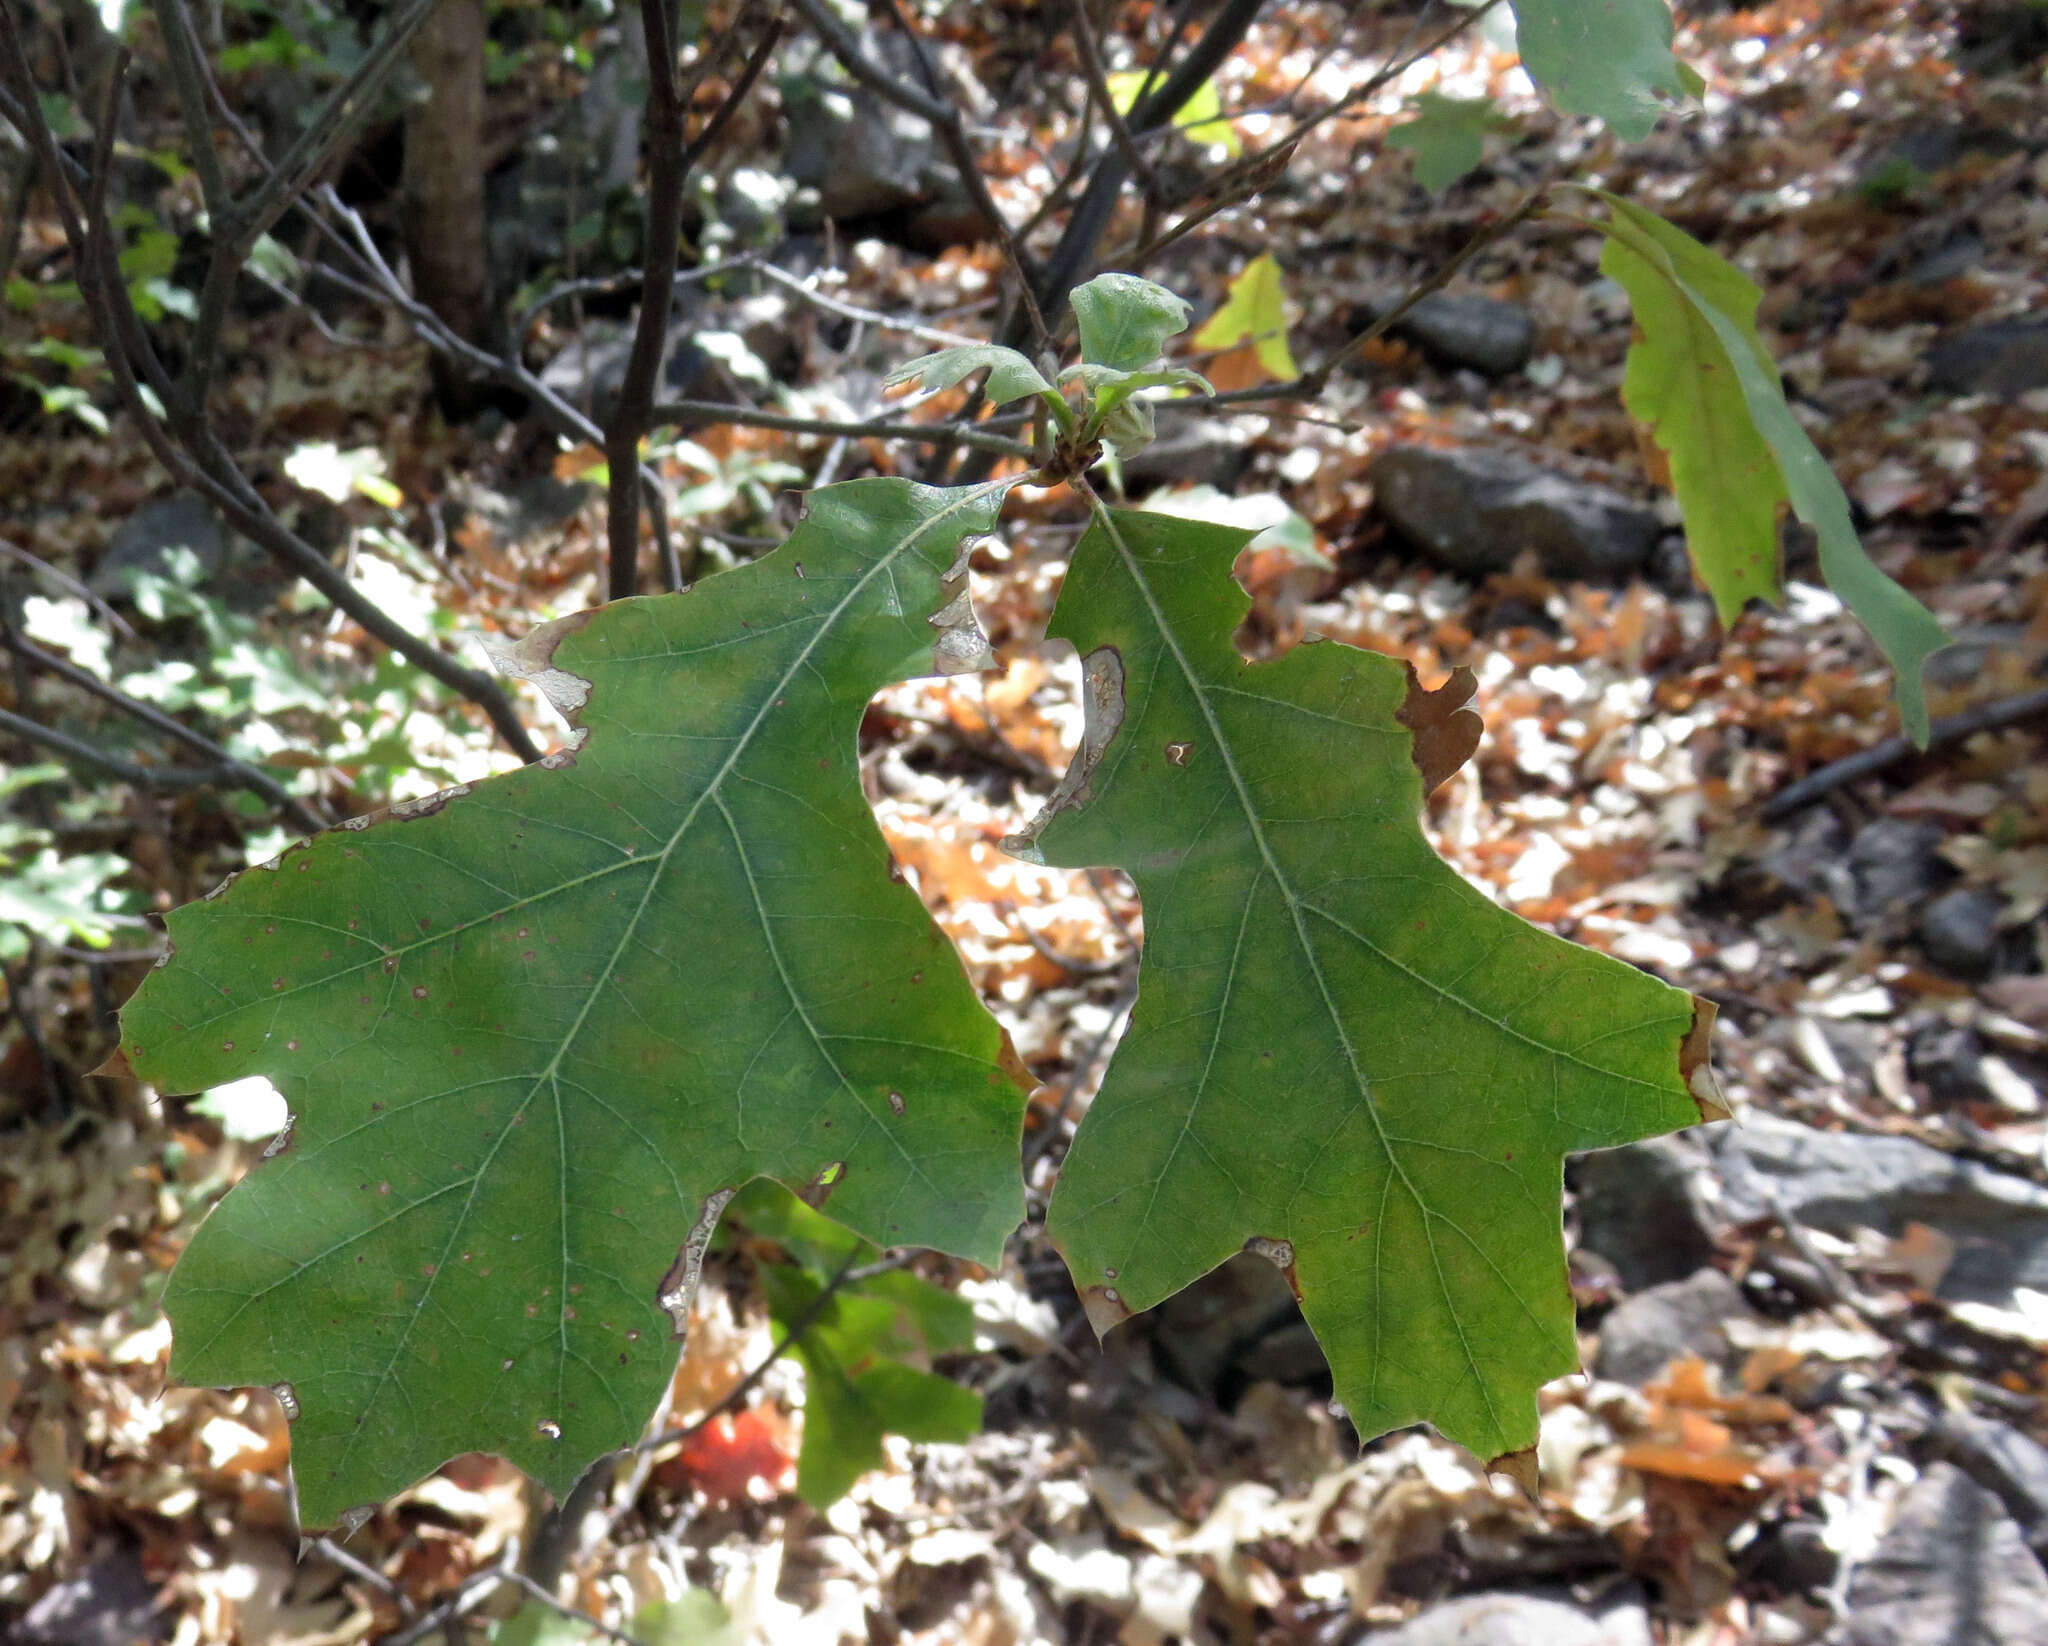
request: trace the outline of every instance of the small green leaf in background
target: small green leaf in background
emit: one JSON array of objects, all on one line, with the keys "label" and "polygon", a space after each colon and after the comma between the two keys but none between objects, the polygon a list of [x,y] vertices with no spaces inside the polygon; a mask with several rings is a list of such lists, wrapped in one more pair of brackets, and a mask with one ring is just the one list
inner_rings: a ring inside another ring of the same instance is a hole
[{"label": "small green leaf in background", "polygon": [[1271,253],[1261,253],[1229,283],[1226,300],[1193,337],[1196,347],[1207,350],[1229,349],[1251,343],[1260,366],[1278,381],[1300,375],[1287,341],[1286,301],[1283,271]]},{"label": "small green leaf in background", "polygon": [[1901,721],[1911,740],[1924,747],[1930,730],[1921,674],[1926,658],[1948,641],[1931,612],[1870,560],[1859,542],[1842,488],[1786,402],[1779,375],[1755,323],[1760,291],[1748,277],[1696,240],[1649,210],[1597,190],[1612,211],[1600,267],[1630,293],[1636,328],[1624,375],[1624,404],[1667,454],[1695,569],[1713,595],[1724,623],[1732,621],[1750,597],[1782,598],[1778,516],[1786,506],[1818,534],[1822,574],[1829,586],[1868,629],[1893,667]]},{"label": "small green leaf in background", "polygon": [[980,1431],[981,1397],[928,1370],[931,1357],[972,1347],[974,1311],[966,1300],[905,1270],[894,1270],[843,1284],[820,1313],[809,1313],[832,1276],[846,1264],[864,1265],[879,1257],[879,1250],[826,1219],[777,1184],[754,1184],[733,1201],[730,1214],[751,1234],[780,1244],[797,1262],[763,1267],[762,1280],[778,1335],[801,1329],[790,1352],[806,1370],[804,1420],[797,1475],[797,1494],[819,1510],[841,1497],[861,1475],[884,1463],[883,1436],[892,1433],[923,1442],[962,1442]]},{"label": "small green leaf in background", "polygon": [[1672,51],[1674,21],[1667,0],[1512,0],[1522,64],[1554,105],[1565,112],[1600,117],[1622,140],[1639,141],[1650,133],[1664,107],[1660,94],[1681,97],[1689,90]]},{"label": "small green leaf in background", "polygon": [[1019,351],[998,345],[960,345],[922,356],[895,369],[883,380],[886,388],[913,383],[924,392],[947,389],[986,367],[989,373],[984,396],[995,407],[1034,394],[1057,397],[1036,367]]},{"label": "small green leaf in background", "polygon": [[293,1469],[307,1525],[387,1497],[464,1450],[504,1455],[561,1495],[589,1462],[638,1435],[674,1365],[669,1312],[684,1248],[724,1190],[767,1175],[793,1187],[829,1180],[831,1215],[868,1239],[995,1259],[1023,1211],[1014,1055],[912,888],[898,881],[860,783],[857,730],[873,691],[895,680],[977,666],[988,653],[964,606],[964,545],[993,526],[1002,486],[947,490],[876,478],[813,491],[805,520],[778,550],[679,595],[619,601],[532,632],[500,664],[544,689],[579,729],[572,745],[542,763],[330,831],[168,917],[174,951],[122,1011],[123,1052],[138,1077],[176,1094],[263,1074],[291,1105],[289,1144],[236,1187],[194,1235],[165,1291],[180,1382],[294,1386]]},{"label": "small green leaf in background", "polygon": [[1231,639],[1250,605],[1230,573],[1250,533],[1161,515],[1107,511],[1077,545],[1049,632],[1077,646],[1091,680],[1083,751],[1040,819],[1009,847],[1066,867],[1120,865],[1136,879],[1147,917],[1137,1005],[1062,1169],[1047,1226],[1099,1328],[1158,1302],[1243,1249],[1260,1251],[1285,1267],[1333,1370],[1336,1394],[1365,1439],[1420,1419],[1487,1459],[1534,1445],[1539,1386],[1579,1367],[1561,1224],[1563,1156],[1674,1130],[1719,1109],[1694,1095],[1709,1008],[1634,968],[1538,930],[1497,906],[1434,853],[1419,824],[1423,791],[1471,751],[1479,727],[1454,696],[1422,693],[1396,660],[1328,642],[1248,664]]},{"label": "small green leaf in background", "polygon": [[1483,140],[1488,133],[1514,130],[1515,123],[1499,111],[1489,99],[1458,99],[1427,90],[1412,100],[1417,117],[1392,129],[1387,136],[1388,146],[1412,151],[1415,182],[1435,194],[1478,167],[1483,155]]},{"label": "small green leaf in background", "polygon": [[1120,371],[1140,371],[1158,360],[1167,339],[1184,330],[1192,311],[1189,303],[1165,288],[1135,275],[1113,272],[1101,274],[1073,290],[1070,300],[1076,319],[1083,362]]},{"label": "small green leaf in background", "polygon": [[[1173,117],[1172,124],[1197,143],[1220,145],[1232,159],[1242,157],[1242,145],[1232,122],[1223,116],[1220,94],[1212,78],[1201,83]],[[1120,114],[1130,114],[1148,78],[1147,70],[1114,72],[1106,76],[1112,103]]]},{"label": "small green leaf in background", "polygon": [[[745,1631],[738,1627],[727,1608],[710,1592],[692,1588],[675,1600],[650,1601],[634,1614],[626,1631],[641,1646],[743,1646]],[[495,1646],[594,1646],[615,1639],[591,1625],[529,1599],[515,1614],[492,1626],[489,1638]]]}]

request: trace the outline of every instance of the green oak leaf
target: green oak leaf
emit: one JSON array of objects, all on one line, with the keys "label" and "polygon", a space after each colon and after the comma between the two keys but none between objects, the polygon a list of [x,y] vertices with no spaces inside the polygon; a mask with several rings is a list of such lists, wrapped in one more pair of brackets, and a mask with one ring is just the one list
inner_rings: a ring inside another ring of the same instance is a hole
[{"label": "green oak leaf", "polygon": [[1484,139],[1489,133],[1512,130],[1514,125],[1488,98],[1460,99],[1427,90],[1413,100],[1416,117],[1387,132],[1388,146],[1412,151],[1415,182],[1435,194],[1478,167],[1482,159]]},{"label": "green oak leaf", "polygon": [[1703,1055],[1712,1008],[1628,966],[1548,935],[1494,905],[1432,851],[1418,823],[1424,791],[1469,753],[1479,731],[1458,690],[1425,694],[1397,661],[1328,642],[1248,664],[1231,640],[1249,605],[1229,573],[1250,533],[1154,514],[1107,511],[1077,545],[1050,631],[1082,652],[1090,719],[1077,760],[1044,813],[1010,848],[1064,866],[1121,865],[1137,882],[1147,918],[1136,1010],[1063,1168],[1047,1222],[1099,1329],[1157,1302],[1245,1248],[1285,1267],[1334,1372],[1336,1393],[1363,1437],[1423,1419],[1486,1459],[1525,1451],[1537,1437],[1536,1388],[1579,1366],[1561,1226],[1562,1159],[1718,1116]]},{"label": "green oak leaf", "polygon": [[1191,306],[1176,294],[1146,279],[1125,273],[1111,272],[1098,275],[1075,289],[1070,296],[1084,362],[1123,371],[1140,371],[1157,360],[1167,339],[1186,329]]},{"label": "green oak leaf", "polygon": [[1924,747],[1930,730],[1922,677],[1925,659],[1948,641],[1934,616],[1871,560],[1860,544],[1842,487],[1787,404],[1775,364],[1756,327],[1759,289],[1749,278],[1704,245],[1652,212],[1604,191],[1596,191],[1612,210],[1600,268],[1630,295],[1636,330],[1625,369],[1623,403],[1669,457],[1672,487],[1682,510],[1690,556],[1727,624],[1751,597],[1781,599],[1779,515],[1786,506],[1817,533],[1823,578],[1872,634],[1894,668],[1900,718],[1910,738]]},{"label": "green oak leaf", "polygon": [[[794,1267],[766,1269],[761,1277],[778,1330],[787,1334],[800,1318],[809,1322],[790,1350],[805,1370],[804,1431],[797,1472],[797,1495],[821,1510],[844,1495],[861,1475],[884,1464],[883,1436],[893,1433],[921,1443],[964,1442],[981,1430],[981,1396],[945,1378],[907,1363],[904,1356],[971,1345],[971,1315],[964,1341],[931,1341],[913,1306],[879,1288],[867,1295],[835,1294],[818,1313],[811,1312],[823,1287],[816,1277]],[[938,1291],[914,1277],[900,1274],[877,1277]]]},{"label": "green oak leaf", "polygon": [[1559,110],[1601,118],[1623,140],[1636,141],[1648,136],[1663,109],[1662,95],[1685,97],[1690,87],[1671,51],[1675,26],[1668,0],[1511,0],[1516,19],[1518,44],[1524,67]]},{"label": "green oak leaf", "polygon": [[858,778],[856,731],[872,692],[896,679],[979,666],[987,652],[966,605],[964,544],[992,527],[1003,485],[943,491],[880,478],[814,491],[805,520],[778,551],[679,595],[625,601],[538,629],[500,661],[541,686],[581,730],[547,762],[321,835],[168,919],[174,954],[125,1008],[122,1049],[138,1077],[183,1093],[260,1073],[280,1088],[294,1115],[282,1149],[233,1190],[196,1233],[165,1293],[175,1334],[171,1376],[188,1383],[292,1385],[294,1467],[304,1520],[318,1525],[391,1495],[461,1451],[498,1452],[561,1494],[589,1462],[636,1437],[673,1368],[672,1331],[726,1192],[760,1175],[829,1193],[831,1217],[876,1243],[927,1245],[993,1262],[1022,1212],[1014,1055],[912,890],[896,879]]},{"label": "green oak leaf", "polygon": [[932,392],[949,388],[983,368],[989,371],[984,393],[989,404],[996,407],[1033,394],[1053,396],[1055,392],[1028,358],[1016,350],[999,345],[959,345],[916,358],[890,372],[884,380],[885,388],[914,383],[921,389]]},{"label": "green oak leaf", "polygon": [[961,1441],[980,1430],[980,1397],[925,1368],[931,1356],[971,1348],[975,1332],[974,1308],[967,1300],[901,1268],[841,1281],[828,1306],[818,1311],[817,1299],[839,1269],[873,1262],[880,1252],[771,1182],[757,1182],[735,1197],[730,1215],[750,1236],[780,1245],[798,1264],[764,1267],[760,1274],[778,1333],[792,1336],[792,1354],[806,1370],[803,1433],[797,1473],[797,1493],[820,1510],[844,1494],[859,1476],[884,1462],[883,1437],[890,1432],[921,1441]]},{"label": "green oak leaf", "polygon": [[1271,253],[1260,253],[1228,285],[1226,299],[1195,334],[1193,341],[1198,348],[1224,351],[1249,342],[1262,368],[1275,379],[1286,380],[1299,375],[1289,347],[1283,270]]}]

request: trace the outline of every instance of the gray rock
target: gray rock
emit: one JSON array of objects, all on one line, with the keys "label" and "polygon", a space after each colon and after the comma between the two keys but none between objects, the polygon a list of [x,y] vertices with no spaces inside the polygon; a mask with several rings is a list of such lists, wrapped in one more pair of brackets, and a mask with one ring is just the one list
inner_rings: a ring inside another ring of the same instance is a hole
[{"label": "gray rock", "polygon": [[1737,1223],[1773,1217],[1776,1206],[1809,1227],[1842,1234],[1865,1227],[1896,1237],[1915,1221],[1939,1229],[1955,1243],[1955,1257],[1938,1290],[1945,1300],[2007,1303],[2015,1287],[2048,1288],[2048,1188],[1906,1138],[1824,1132],[1769,1115],[1751,1114],[1742,1126],[1717,1128],[1711,1144],[1720,1172],[1724,1216]]},{"label": "gray rock", "polygon": [[[1523,369],[1533,353],[1536,330],[1531,314],[1519,305],[1479,294],[1434,294],[1424,297],[1391,328],[1394,335],[1414,344],[1440,365],[1477,371],[1491,377],[1503,377]],[[1393,305],[1367,305],[1366,323]]]},{"label": "gray rock", "polygon": [[1954,1463],[1981,1487],[1997,1495],[2035,1553],[2048,1559],[2048,1449],[2007,1423],[1966,1412],[1945,1413],[1929,1436],[1936,1455]]},{"label": "gray rock", "polygon": [[1128,458],[1122,465],[1126,490],[1134,495],[1162,485],[1207,483],[1227,492],[1245,472],[1251,457],[1244,438],[1228,419],[1172,413],[1164,409],[1157,414],[1157,436],[1153,442]]},{"label": "gray rock", "polygon": [[144,1569],[139,1548],[122,1541],[81,1573],[48,1589],[17,1620],[8,1638],[24,1646],[132,1646],[160,1640],[170,1632],[172,1618],[158,1607],[157,1586]]},{"label": "gray rock", "polygon": [[1988,322],[1936,343],[1927,356],[1930,387],[1956,395],[1981,395],[2010,399],[2048,386],[2048,322],[2026,319]]},{"label": "gray rock", "polygon": [[1754,1317],[1736,1284],[1718,1270],[1704,1269],[1691,1277],[1652,1288],[1618,1305],[1603,1321],[1594,1369],[1601,1378],[1642,1385],[1658,1377],[1675,1357],[1696,1356],[1724,1369],[1731,1369],[1737,1352],[1722,1329],[1729,1320]]},{"label": "gray rock", "polygon": [[172,550],[185,549],[195,556],[206,581],[220,571],[228,555],[228,540],[210,505],[196,493],[183,492],[149,503],[130,516],[113,534],[87,582],[92,591],[104,599],[126,598],[134,575],[166,576]]},{"label": "gray rock", "polygon": [[[835,219],[867,217],[940,198],[958,178],[952,166],[941,159],[936,136],[928,120],[884,101],[871,90],[845,82],[836,67],[819,66],[784,77],[783,96],[787,133],[782,169],[797,185],[817,190],[823,216]],[[900,33],[869,30],[862,36],[863,53],[907,84],[923,84],[915,45]]]},{"label": "gray rock", "polygon": [[1961,978],[1979,979],[1990,975],[1999,948],[1999,922],[2005,906],[2001,895],[1989,887],[1964,887],[1950,892],[1932,902],[1922,913],[1917,934],[1931,963]]},{"label": "gray rock", "polygon": [[1628,1291],[1637,1292],[1688,1276],[1708,1265],[1715,1254],[1714,1219],[1705,1194],[1714,1170],[1704,1150],[1690,1137],[1672,1135],[1588,1154],[1574,1164],[1581,1247],[1607,1259]]},{"label": "gray rock", "polygon": [[1936,1022],[1915,1031],[1908,1040],[1907,1063],[1909,1075],[1926,1086],[1933,1101],[1945,1107],[1994,1101],[1996,1097],[1984,1076],[1985,1048],[1979,1036],[1968,1028]]},{"label": "gray rock", "polygon": [[1603,487],[1567,479],[1511,454],[1482,449],[1440,450],[1413,445],[1393,447],[1376,457],[1369,470],[1379,509],[1398,533],[1445,567],[1473,579],[1511,569],[1520,554],[1533,550],[1547,575],[1562,578],[1622,577],[1638,571],[1649,559],[1664,528],[1654,513]]},{"label": "gray rock", "polygon": [[1948,1463],[1935,1463],[1906,1495],[1896,1522],[1871,1560],[1857,1568],[1849,1587],[1847,1613],[1823,1638],[1826,1646],[2039,1646],[2047,1622],[2048,1578],[1997,1499]]},{"label": "gray rock", "polygon": [[1651,1646],[1652,1638],[1647,1612],[1638,1598],[1630,1596],[1600,1610],[1584,1606],[1564,1595],[1504,1591],[1460,1596],[1430,1608],[1394,1630],[1361,1636],[1358,1646]]},{"label": "gray rock", "polygon": [[1849,846],[1849,862],[1857,887],[1856,912],[1871,916],[1902,904],[1917,903],[1954,878],[1955,870],[1938,855],[1947,833],[1937,821],[1879,818],[1860,829]]}]

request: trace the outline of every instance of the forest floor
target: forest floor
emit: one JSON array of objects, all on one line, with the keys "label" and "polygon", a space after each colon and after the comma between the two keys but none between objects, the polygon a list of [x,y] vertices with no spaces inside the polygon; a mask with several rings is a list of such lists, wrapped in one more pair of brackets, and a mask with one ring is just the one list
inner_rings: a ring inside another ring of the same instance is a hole
[{"label": "forest floor", "polygon": [[[614,1627],[694,1587],[720,1596],[738,1638],[792,1642],[1456,1641],[1604,1646],[2036,1639],[2048,1586],[2048,1100],[2048,756],[2041,719],[1958,739],[1765,821],[1773,794],[1894,730],[1883,663],[1792,543],[1790,599],[1722,630],[1665,550],[1625,578],[1572,580],[1523,555],[1462,577],[1406,547],[1375,501],[1369,466],[1390,445],[1527,454],[1565,477],[1658,508],[1619,398],[1627,306],[1597,275],[1598,237],[1552,221],[1501,238],[1451,288],[1518,307],[1535,326],[1527,364],[1490,378],[1406,342],[1378,344],[1316,404],[1164,426],[1156,484],[1209,480],[1307,523],[1315,545],[1249,556],[1254,654],[1320,634],[1411,660],[1427,683],[1469,665],[1487,737],[1429,804],[1431,838],[1462,873],[1515,911],[1716,1002],[1715,1070],[1738,1123],[1573,1165],[1567,1208],[1587,1375],[1547,1389],[1535,1498],[1424,1431],[1357,1445],[1277,1273],[1247,1257],[1097,1344],[1056,1256],[1026,1228],[999,1272],[928,1260],[976,1308],[976,1346],[939,1366],[986,1397],[985,1432],[962,1445],[906,1445],[824,1513],[791,1495],[803,1383],[786,1359],[693,1441],[656,1451],[603,1501],[564,1596]],[[1295,358],[1310,364],[1558,167],[1651,204],[1754,275],[1789,384],[1852,498],[1871,554],[1929,604],[1959,642],[1930,672],[1937,717],[2041,689],[2048,639],[2048,374],[1970,394],[1929,357],[1975,329],[2042,311],[2048,265],[2048,96],[2040,68],[1966,70],[1957,7],[1797,2],[1695,18],[1680,34],[1710,93],[1631,150],[1545,113],[1497,46],[1475,38],[1313,139],[1281,187],[1177,245],[1149,272],[1212,310],[1247,257],[1271,248],[1289,272]],[[412,1637],[452,1599],[504,1617],[522,1597],[477,1581],[531,1533],[533,1490],[490,1458],[461,1458],[342,1538],[302,1548],[290,1514],[286,1420],[270,1393],[169,1386],[162,1283],[197,1220],[262,1152],[242,1114],[92,1076],[155,942],[141,921],[10,959],[0,1114],[0,1628],[25,1641],[325,1644]],[[888,690],[862,726],[863,766],[884,834],[1043,1086],[1027,1135],[1035,1219],[1129,1000],[1144,914],[1122,879],[1025,865],[996,845],[1041,805],[1079,736],[1078,667],[1039,636],[1081,516],[1068,492],[1024,490],[1005,535],[977,551],[972,588],[1002,672]],[[382,597],[461,632],[510,632],[601,599],[603,509],[581,454],[501,419],[450,430],[429,409],[423,352],[393,332],[345,349],[296,308],[241,319],[229,394],[246,413],[237,455],[328,530]],[[116,528],[168,485],[127,429],[103,437],[58,414],[13,430],[0,456],[0,532],[66,573],[90,581]],[[60,857],[110,856],[112,883],[158,913],[274,849],[281,836],[213,800],[114,790],[63,801]],[[712,558],[790,525],[789,484],[895,466],[898,449],[719,427],[665,460]],[[320,798],[339,815],[504,768],[484,728],[386,682],[366,695]],[[204,604],[210,644],[283,726],[318,707],[272,664],[368,671],[362,636],[261,586]],[[985,325],[998,269],[987,248],[927,255],[872,241],[827,244],[843,302],[960,331]],[[716,1254],[669,1402],[672,1420],[714,1408],[775,1346],[746,1242]],[[1519,124],[1473,176],[1431,197],[1379,138],[1433,71],[1448,91],[1494,94]],[[839,326],[798,302],[777,311],[775,375],[827,405],[871,411],[900,334]],[[1222,78],[1225,110],[1256,107],[1317,54],[1313,28],[1260,26]],[[1316,72],[1340,91],[1394,50],[1405,18],[1356,27]],[[1021,218],[1038,187],[1020,127],[996,198]],[[1015,42],[963,39],[1000,112]],[[316,737],[280,735],[280,765],[317,764]],[[350,484],[367,462],[401,501]]]}]

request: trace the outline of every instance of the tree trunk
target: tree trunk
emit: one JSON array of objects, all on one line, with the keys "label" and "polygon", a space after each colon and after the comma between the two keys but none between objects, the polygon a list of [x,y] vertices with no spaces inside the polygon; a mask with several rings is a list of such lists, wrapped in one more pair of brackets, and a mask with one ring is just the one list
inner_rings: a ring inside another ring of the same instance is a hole
[{"label": "tree trunk", "polygon": [[[494,331],[487,257],[483,163],[486,22],[485,0],[441,0],[414,40],[411,63],[427,87],[427,96],[411,105],[406,118],[402,187],[404,231],[416,296],[466,341],[490,347]],[[437,352],[433,361],[438,398],[450,416],[475,410],[476,389]]]}]

